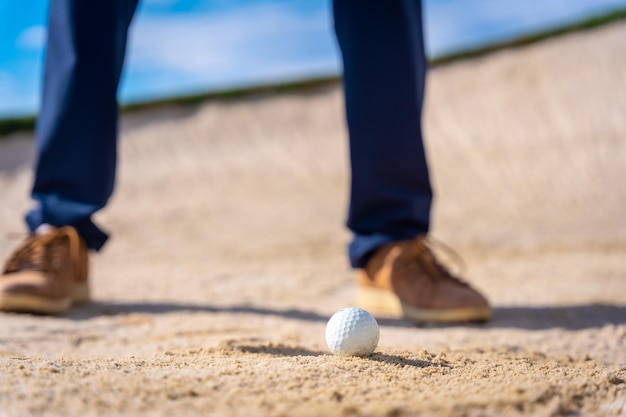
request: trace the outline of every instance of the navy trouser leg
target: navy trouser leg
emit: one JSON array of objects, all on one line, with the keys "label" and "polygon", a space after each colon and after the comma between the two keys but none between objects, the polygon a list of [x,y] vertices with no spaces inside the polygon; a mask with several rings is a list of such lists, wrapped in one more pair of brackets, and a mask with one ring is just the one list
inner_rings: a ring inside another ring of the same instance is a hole
[{"label": "navy trouser leg", "polygon": [[381,245],[398,240],[409,239],[428,231],[432,193],[426,159],[422,141],[421,118],[427,63],[424,51],[421,5],[420,0],[334,0],[335,29],[344,64],[344,85],[352,172],[351,197],[347,224],[355,236],[348,249],[352,267],[362,267],[372,252]]},{"label": "navy trouser leg", "polygon": [[137,5],[137,0],[52,0],[50,5],[47,52],[45,66],[43,99],[37,129],[38,154],[32,196],[37,204],[27,215],[26,219],[30,229],[34,230],[43,223],[59,226],[74,225],[91,249],[100,249],[108,237],[92,222],[91,216],[105,205],[113,191],[116,165],[117,128],[118,108],[116,95],[124,58],[128,27]]}]

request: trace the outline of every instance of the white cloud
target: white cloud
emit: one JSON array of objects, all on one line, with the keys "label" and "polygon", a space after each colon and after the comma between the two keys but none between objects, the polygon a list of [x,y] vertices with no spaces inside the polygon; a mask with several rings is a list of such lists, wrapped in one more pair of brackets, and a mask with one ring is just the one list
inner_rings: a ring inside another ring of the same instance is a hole
[{"label": "white cloud", "polygon": [[44,47],[47,39],[47,30],[45,26],[37,25],[39,26],[32,26],[28,28],[21,32],[17,40],[17,46],[21,48],[30,49],[40,49]]},{"label": "white cloud", "polygon": [[[332,42],[330,35],[331,20],[326,10],[305,14],[284,6],[266,5],[238,9],[230,12],[192,13],[169,16],[139,16],[131,33],[128,63],[131,70],[150,70],[156,68],[174,72],[181,76],[216,81],[235,80],[239,75],[253,73],[272,73],[271,68],[276,67],[276,73],[285,73],[285,65],[293,66],[296,61],[306,61],[310,54],[306,51],[307,45],[314,47],[320,44],[319,37],[328,37],[328,43]],[[336,58],[331,54],[328,65],[332,67]],[[320,57],[313,57],[314,62]]]},{"label": "white cloud", "polygon": [[543,0],[521,1],[483,0],[462,0],[444,1],[426,0],[426,23],[430,55],[438,55],[445,52],[487,42],[504,37],[516,36],[566,21],[578,19],[591,13],[598,13],[608,9],[626,6],[626,0]]}]

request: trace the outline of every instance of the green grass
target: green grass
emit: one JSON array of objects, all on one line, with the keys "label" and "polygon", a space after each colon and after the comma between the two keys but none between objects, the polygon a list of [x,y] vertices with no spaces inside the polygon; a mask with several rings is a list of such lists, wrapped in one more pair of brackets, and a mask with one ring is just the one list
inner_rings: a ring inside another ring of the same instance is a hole
[{"label": "green grass", "polygon": [[[301,91],[327,85],[333,85],[340,82],[340,76],[323,77],[280,83],[230,89],[205,93],[127,104],[122,107],[122,112],[131,112],[139,110],[170,106],[185,105],[191,105],[214,100],[230,100],[265,93],[271,94]],[[449,64],[457,61],[471,59],[487,55],[501,50],[525,46],[567,34],[595,28],[621,20],[626,19],[626,8],[604,14],[590,17],[583,20],[510,40],[450,53],[430,60],[431,67]],[[29,116],[16,118],[0,119],[0,140],[3,136],[20,131],[32,131],[36,122],[36,116]]]},{"label": "green grass", "polygon": [[230,89],[177,97],[130,104],[122,106],[122,112],[128,112],[150,108],[178,105],[187,105],[200,103],[213,100],[226,100],[233,99],[266,93],[272,94],[289,92],[306,90],[328,85],[335,85],[341,78],[337,76],[323,77],[270,84]]},{"label": "green grass", "polygon": [[12,118],[4,119],[0,120],[0,139],[2,139],[4,135],[20,131],[28,131],[33,130],[36,122],[36,116],[24,116],[26,117]]}]

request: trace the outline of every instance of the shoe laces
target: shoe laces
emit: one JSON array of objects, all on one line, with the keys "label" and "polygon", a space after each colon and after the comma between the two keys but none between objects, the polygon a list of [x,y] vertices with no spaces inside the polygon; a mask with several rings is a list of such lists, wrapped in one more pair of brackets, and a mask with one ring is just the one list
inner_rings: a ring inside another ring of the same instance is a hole
[{"label": "shoe laces", "polygon": [[466,270],[466,265],[463,259],[458,253],[448,246],[440,241],[435,239],[431,236],[424,235],[419,237],[412,242],[409,248],[409,255],[427,275],[432,281],[445,280],[451,280],[456,282],[465,286],[469,285],[455,274],[452,273],[448,268],[438,261],[434,253],[435,250],[445,253],[450,259],[454,260],[455,264],[459,265],[460,275]]},{"label": "shoe laces", "polygon": [[73,227],[66,226],[41,235],[34,234],[28,237],[12,254],[5,264],[3,273],[6,274],[23,270],[31,270],[40,271],[46,273],[58,271],[62,264],[62,257],[59,252],[62,248],[61,242],[66,239],[69,243],[69,255],[73,265],[76,265],[79,259],[81,241],[79,235]]}]

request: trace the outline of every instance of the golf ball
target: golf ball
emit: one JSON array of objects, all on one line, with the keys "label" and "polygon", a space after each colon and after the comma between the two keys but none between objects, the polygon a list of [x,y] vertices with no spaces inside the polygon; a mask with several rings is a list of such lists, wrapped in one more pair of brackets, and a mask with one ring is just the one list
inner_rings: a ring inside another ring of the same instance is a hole
[{"label": "golf ball", "polygon": [[376,349],[379,339],[379,327],[374,317],[368,312],[362,309],[354,307],[348,307],[337,311],[330,319],[326,327],[326,341],[329,348],[332,353],[338,355],[361,356],[366,356],[372,353]]}]

